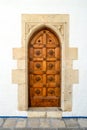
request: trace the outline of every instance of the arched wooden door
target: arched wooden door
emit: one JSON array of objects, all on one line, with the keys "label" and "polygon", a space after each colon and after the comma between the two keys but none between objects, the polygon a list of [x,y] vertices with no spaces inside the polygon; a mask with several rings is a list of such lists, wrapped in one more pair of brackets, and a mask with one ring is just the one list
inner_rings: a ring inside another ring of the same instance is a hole
[{"label": "arched wooden door", "polygon": [[34,35],[31,39],[29,43],[28,52],[28,66],[29,74],[28,72],[29,88],[29,106],[34,107],[56,107],[54,106],[60,107],[61,89],[61,50],[60,43],[58,39],[54,33],[48,29],[43,29],[34,34]]}]

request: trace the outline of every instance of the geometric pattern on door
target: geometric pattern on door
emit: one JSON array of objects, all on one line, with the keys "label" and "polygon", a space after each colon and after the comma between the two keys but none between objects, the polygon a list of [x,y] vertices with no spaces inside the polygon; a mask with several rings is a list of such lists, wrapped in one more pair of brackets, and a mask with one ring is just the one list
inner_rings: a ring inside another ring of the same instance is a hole
[{"label": "geometric pattern on door", "polygon": [[47,28],[45,28],[41,30],[34,34],[30,41],[28,48],[28,74],[29,96],[29,103],[31,107],[56,107],[54,106],[60,107],[61,99],[61,48],[60,43],[57,37],[52,31]]}]

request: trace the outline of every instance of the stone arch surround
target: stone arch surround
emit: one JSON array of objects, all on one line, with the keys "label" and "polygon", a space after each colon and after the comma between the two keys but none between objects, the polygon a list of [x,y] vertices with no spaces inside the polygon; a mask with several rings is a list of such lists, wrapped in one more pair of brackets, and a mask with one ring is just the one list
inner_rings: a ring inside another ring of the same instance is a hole
[{"label": "stone arch surround", "polygon": [[78,53],[77,48],[69,48],[69,15],[65,14],[57,15],[53,14],[45,15],[46,14],[38,15],[40,14],[35,15],[27,14],[23,14],[22,17],[22,43],[21,48],[13,48],[13,59],[16,60],[17,60],[17,69],[13,70],[12,71],[12,81],[14,84],[18,84],[18,109],[22,111],[27,111],[28,109],[28,78],[27,71],[28,73],[27,66],[27,61],[28,45],[29,41],[34,32],[44,27],[47,27],[51,29],[59,38],[61,44],[62,52],[62,67],[61,65],[62,71],[62,79],[61,84],[62,88],[61,93],[61,107],[62,111],[71,111],[72,109],[72,87],[74,83],[78,83],[78,70],[73,70],[73,60],[77,60],[78,58]]}]

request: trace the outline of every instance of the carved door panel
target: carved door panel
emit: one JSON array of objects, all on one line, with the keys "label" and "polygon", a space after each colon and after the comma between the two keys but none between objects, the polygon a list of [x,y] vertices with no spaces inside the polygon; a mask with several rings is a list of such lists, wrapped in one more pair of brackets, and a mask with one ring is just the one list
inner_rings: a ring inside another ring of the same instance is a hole
[{"label": "carved door panel", "polygon": [[49,107],[60,106],[61,90],[61,50],[59,41],[56,36],[52,32],[47,29],[43,29],[34,35],[30,42],[29,47],[28,56],[29,60],[28,64],[29,76],[28,75],[29,81],[29,102],[30,106],[35,107]]}]

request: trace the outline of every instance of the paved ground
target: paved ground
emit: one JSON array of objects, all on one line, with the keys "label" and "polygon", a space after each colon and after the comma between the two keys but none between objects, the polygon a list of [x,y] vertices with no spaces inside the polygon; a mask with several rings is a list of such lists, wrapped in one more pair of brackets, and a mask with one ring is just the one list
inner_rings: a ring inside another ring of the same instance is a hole
[{"label": "paved ground", "polygon": [[3,118],[5,119],[0,118],[0,130],[75,130],[73,129],[78,130],[86,130],[87,128],[87,119],[71,119],[67,118],[69,119],[65,118],[63,119],[47,118]]}]

